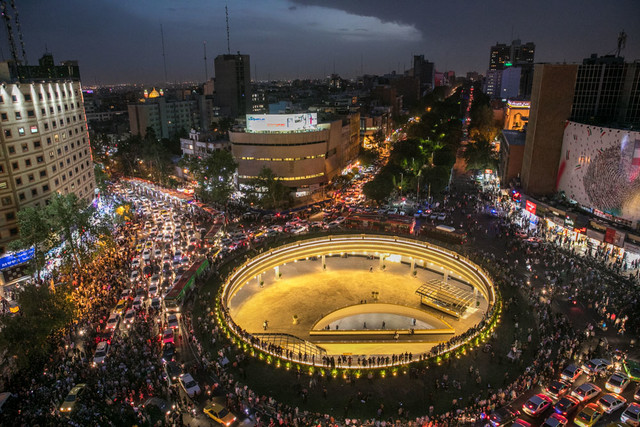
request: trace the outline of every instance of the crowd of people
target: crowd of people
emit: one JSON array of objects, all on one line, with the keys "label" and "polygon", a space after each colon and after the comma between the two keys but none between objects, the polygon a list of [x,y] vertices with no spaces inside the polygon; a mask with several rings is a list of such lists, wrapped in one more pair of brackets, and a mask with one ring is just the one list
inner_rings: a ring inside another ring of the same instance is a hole
[{"label": "crowd of people", "polygon": [[[392,408],[379,407],[376,417],[360,420],[348,416],[354,402],[371,400],[371,394],[359,390],[348,397],[341,417],[302,409],[311,393],[327,395],[326,380],[318,371],[310,376],[298,371],[300,404],[296,407],[252,391],[247,384],[245,355],[233,347],[214,319],[212,296],[193,298],[192,304],[206,315],[192,319],[188,311],[183,317],[191,344],[199,357],[195,369],[213,379],[215,383],[205,385],[207,391],[224,398],[227,406],[234,413],[250,416],[257,426],[350,425],[377,426],[394,424],[448,426],[478,423],[494,409],[513,400],[537,384],[556,377],[569,361],[586,359],[607,351],[607,346],[596,346],[591,335],[578,330],[563,313],[552,307],[553,297],[565,296],[583,303],[597,319],[596,326],[614,328],[620,334],[637,333],[639,328],[637,296],[633,290],[637,281],[637,265],[600,249],[579,253],[566,241],[541,227],[531,232],[541,238],[543,244],[535,248],[517,235],[519,219],[507,204],[503,206],[504,216],[485,228],[476,221],[488,203],[496,203],[495,194],[452,194],[448,201],[450,212],[456,214],[477,244],[465,249],[465,255],[488,270],[500,286],[511,289],[525,298],[537,326],[537,336],[529,329],[519,328],[517,318],[513,337],[493,336],[491,340],[505,339],[528,344],[534,360],[528,367],[520,366],[523,373],[515,378],[482,378],[481,372],[470,368],[466,379],[442,377],[436,380],[436,387],[459,392],[465,384],[475,383],[477,392],[453,400],[450,410],[438,414],[433,405],[427,405],[423,414],[412,416],[402,405]],[[162,376],[161,347],[158,320],[147,309],[139,311],[128,334],[117,333],[112,340],[107,362],[93,367],[92,357],[96,339],[123,289],[129,288],[128,269],[136,243],[136,232],[130,223],[116,227],[113,235],[115,246],[103,249],[84,269],[56,269],[37,285],[47,286],[51,283],[70,283],[73,289],[72,296],[78,308],[78,317],[53,339],[50,357],[42,365],[19,371],[3,379],[3,388],[13,393],[14,398],[4,406],[0,419],[2,425],[47,425],[65,422],[75,425],[151,424],[149,412],[142,409],[143,403],[151,396],[160,396],[177,403],[161,421],[166,425],[183,425],[183,414],[193,414],[195,406],[172,391]],[[60,404],[71,388],[78,383],[87,384],[79,407],[69,415],[59,413]],[[340,365],[376,366],[394,361],[383,359],[350,360],[340,358]],[[428,377],[426,361],[411,369],[411,377],[419,380]],[[545,286],[537,286],[524,276],[525,270],[544,279]],[[459,337],[436,348],[434,355],[446,350],[466,337]],[[488,240],[498,241],[499,251],[477,248]],[[514,313],[515,297],[504,300],[503,312]],[[396,360],[404,363],[424,360],[407,353]],[[334,368],[339,363],[328,358],[323,365]],[[227,260],[217,258],[211,273]],[[502,364],[510,362],[492,353]],[[207,221],[203,214],[193,220]],[[514,357],[510,363],[523,363]]]}]

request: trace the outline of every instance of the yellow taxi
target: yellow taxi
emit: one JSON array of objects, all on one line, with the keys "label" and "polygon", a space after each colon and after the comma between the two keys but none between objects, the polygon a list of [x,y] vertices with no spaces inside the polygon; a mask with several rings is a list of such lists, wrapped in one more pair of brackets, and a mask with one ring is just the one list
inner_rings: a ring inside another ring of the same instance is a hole
[{"label": "yellow taxi", "polygon": [[122,315],[127,305],[127,300],[125,299],[120,299],[114,310],[114,312],[118,314],[118,315]]},{"label": "yellow taxi", "polygon": [[236,422],[236,417],[233,413],[229,412],[227,408],[220,404],[216,403],[211,403],[203,409],[204,413],[217,422],[225,426],[230,426],[235,420]]},{"label": "yellow taxi", "polygon": [[579,426],[586,427],[590,427],[596,424],[598,420],[603,416],[604,410],[594,403],[590,403],[575,416],[574,423]]},{"label": "yellow taxi", "polygon": [[86,386],[86,384],[82,383],[77,385],[73,387],[67,396],[64,400],[60,408],[60,412],[64,413],[68,413],[73,410],[78,399],[79,395]]}]

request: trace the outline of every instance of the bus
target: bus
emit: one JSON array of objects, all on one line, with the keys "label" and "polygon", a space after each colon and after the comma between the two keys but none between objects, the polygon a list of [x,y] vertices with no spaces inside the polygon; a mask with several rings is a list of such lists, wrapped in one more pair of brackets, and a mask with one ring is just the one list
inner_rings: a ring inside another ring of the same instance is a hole
[{"label": "bus", "polygon": [[197,261],[185,272],[177,280],[165,296],[163,301],[165,312],[172,313],[179,312],[182,304],[187,294],[194,285],[197,278],[201,276],[208,267],[209,263],[205,257],[204,259]]},{"label": "bus", "polygon": [[393,215],[383,216],[375,214],[354,214],[346,218],[344,224],[345,228],[362,230],[388,232],[400,234],[412,234],[415,224],[414,218],[409,216]]},{"label": "bus", "polygon": [[454,228],[446,225],[433,226],[428,224],[423,224],[419,230],[419,235],[429,237],[446,242],[456,244],[465,244],[467,241],[467,236],[466,232]]}]

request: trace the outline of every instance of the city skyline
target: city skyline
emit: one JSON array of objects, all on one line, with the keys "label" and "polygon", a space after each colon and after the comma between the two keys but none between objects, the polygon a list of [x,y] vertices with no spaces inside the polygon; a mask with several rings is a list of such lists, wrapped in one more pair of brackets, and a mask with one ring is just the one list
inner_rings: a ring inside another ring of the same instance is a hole
[{"label": "city skyline", "polygon": [[[530,5],[511,5],[505,10],[501,1],[492,1],[476,5],[456,0],[443,7],[412,1],[399,5],[386,1],[351,2],[310,0],[271,0],[255,3],[247,1],[221,2],[194,1],[181,5],[166,1],[114,3],[99,2],[87,3],[74,0],[66,2],[23,2],[18,6],[29,64],[34,64],[46,49],[53,54],[56,60],[78,59],[84,84],[151,83],[165,81],[160,27],[163,27],[168,82],[203,81],[205,77],[203,42],[207,41],[207,77],[213,77],[213,58],[227,52],[225,5],[229,5],[230,51],[251,55],[253,80],[309,78],[321,78],[334,72],[348,78],[363,74],[401,73],[411,68],[413,54],[423,54],[441,71],[454,70],[459,75],[470,71],[485,72],[489,64],[489,48],[497,42],[508,43],[517,38],[536,43],[536,62],[578,62],[593,53],[603,55],[615,52],[618,33],[623,30],[628,34],[626,47],[621,54],[630,62],[640,58],[640,32],[632,22],[640,13],[640,4],[631,0],[618,2],[615,7],[600,2],[569,0],[557,6],[547,0]],[[2,57],[10,59],[6,32],[2,33]],[[69,25],[69,17],[73,17],[73,26]]]}]

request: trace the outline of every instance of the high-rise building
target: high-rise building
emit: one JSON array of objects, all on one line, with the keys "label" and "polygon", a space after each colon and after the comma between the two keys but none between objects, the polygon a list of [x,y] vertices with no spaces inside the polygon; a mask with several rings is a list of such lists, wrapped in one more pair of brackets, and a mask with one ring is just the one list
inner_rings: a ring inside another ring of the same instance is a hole
[{"label": "high-rise building", "polygon": [[[183,100],[173,99],[166,99],[162,91],[158,91],[154,88],[151,92],[145,91],[145,96],[140,102],[128,105],[128,109],[131,134],[145,136],[148,128],[153,129],[157,138],[169,138],[181,132],[201,128],[201,117],[207,110],[207,103],[199,103],[197,99],[187,99]],[[198,98],[194,94],[193,98]]]},{"label": "high-rise building", "polygon": [[567,65],[535,64],[529,119],[527,129],[521,176],[522,188],[529,195],[549,194],[554,192],[562,142],[563,131],[565,123],[571,112],[578,65]]},{"label": "high-rise building", "polygon": [[498,43],[490,48],[490,60],[489,69],[495,69],[500,70],[510,66],[530,65],[534,63],[535,48],[535,44],[531,42],[522,44],[520,39],[512,41],[511,45]]},{"label": "high-rise building", "polygon": [[215,105],[220,108],[220,115],[234,118],[246,114],[252,113],[252,100],[250,66],[250,59],[249,55],[243,55],[239,54],[226,54],[217,56],[214,61],[215,73]]},{"label": "high-rise building", "polygon": [[423,94],[428,91],[432,90],[435,84],[434,80],[435,76],[435,63],[425,60],[424,55],[414,55],[413,64],[413,76],[420,80],[421,94]]},{"label": "high-rise building", "polygon": [[626,129],[640,127],[640,66],[639,62],[625,63],[623,58],[608,56],[599,58],[595,55],[584,60],[582,64],[535,64],[531,104],[522,173],[522,183],[524,191],[531,194],[549,194],[556,191],[558,167],[562,149],[564,130],[568,120],[578,123]]},{"label": "high-rise building", "polygon": [[78,66],[75,61],[68,61],[56,66],[51,54],[45,54],[36,66],[17,65],[11,61],[0,63],[0,136],[1,140],[0,159],[0,253],[5,252],[8,243],[18,237],[17,213],[21,208],[29,206],[44,206],[51,195],[55,192],[63,194],[75,193],[79,198],[89,202],[93,199],[96,186],[90,145],[85,114]]}]

